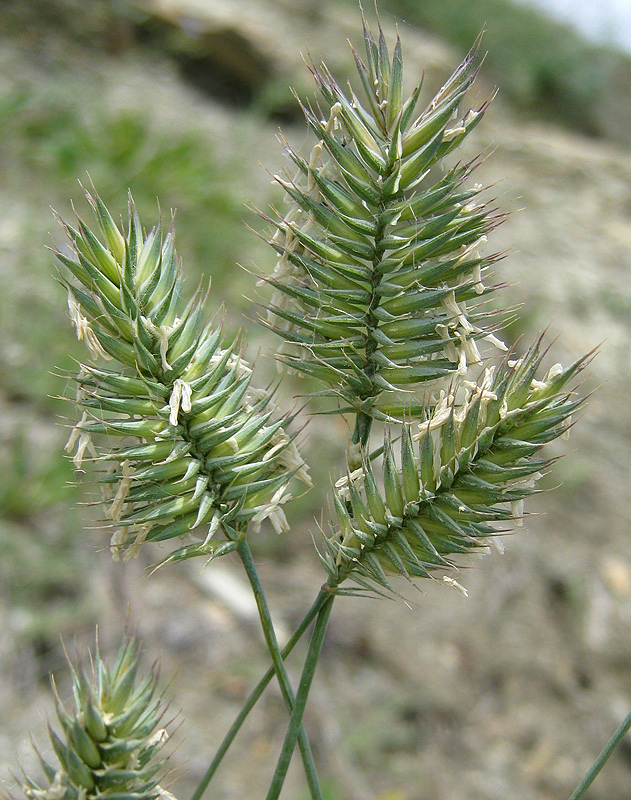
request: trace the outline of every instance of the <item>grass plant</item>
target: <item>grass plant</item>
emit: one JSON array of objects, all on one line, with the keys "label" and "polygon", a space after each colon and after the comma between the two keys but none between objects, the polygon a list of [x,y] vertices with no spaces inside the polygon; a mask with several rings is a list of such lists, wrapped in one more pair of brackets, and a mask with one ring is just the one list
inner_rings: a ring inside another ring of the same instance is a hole
[{"label": "grass plant", "polygon": [[[146,230],[130,195],[127,226],[119,228],[96,190],[85,192],[96,223],[91,228],[82,217],[62,223],[69,244],[56,253],[72,325],[90,355],[75,374],[77,417],[66,447],[77,470],[87,469],[98,490],[113,559],[127,561],[155,542],[171,545],[157,566],[195,558],[205,565],[232,552],[240,560],[253,590],[272,666],[254,689],[224,739],[191,800],[201,800],[243,722],[274,675],[287,708],[288,725],[266,800],[279,798],[296,745],[300,751],[310,796],[318,800],[322,792],[303,717],[336,597],[397,596],[431,579],[465,595],[460,569],[525,519],[524,505],[554,461],[546,446],[567,433],[584,400],[576,388],[591,353],[566,366],[542,367],[548,353],[541,336],[518,355],[499,338],[506,316],[488,302],[500,287],[489,281],[501,254],[486,253],[488,237],[503,218],[490,189],[472,180],[479,159],[463,163],[454,154],[483,118],[490,100],[470,108],[466,97],[478,71],[478,41],[435,97],[424,101],[420,84],[404,98],[402,45],[398,37],[391,55],[379,23],[376,37],[364,21],[364,55],[354,53],[361,92],[342,89],[324,65],[310,67],[320,96],[317,104],[300,104],[316,142],[307,156],[286,147],[290,171],[276,177],[285,194],[286,208],[263,216],[271,228],[266,238],[279,259],[272,273],[259,275],[271,295],[260,322],[280,337],[279,363],[321,384],[309,401],[314,413],[345,416],[351,429],[345,470],[332,488],[330,521],[320,532],[319,551],[324,580],[310,609],[281,650],[249,545],[265,521],[283,536],[290,532],[286,510],[296,491],[311,484],[293,411],[276,408],[274,386],[259,387],[241,338],[226,331],[219,316],[207,319],[204,287],[185,302],[172,225],[160,219]],[[154,673],[137,680],[137,646],[126,642],[112,671],[96,655],[93,683],[79,667],[74,673],[76,714],[58,708],[61,735],[50,731],[58,766],[42,761],[44,778],[24,778],[28,800],[151,800],[161,796],[158,721]],[[297,689],[292,688],[283,661],[314,623]],[[571,797],[579,799],[623,733],[618,737]]]}]

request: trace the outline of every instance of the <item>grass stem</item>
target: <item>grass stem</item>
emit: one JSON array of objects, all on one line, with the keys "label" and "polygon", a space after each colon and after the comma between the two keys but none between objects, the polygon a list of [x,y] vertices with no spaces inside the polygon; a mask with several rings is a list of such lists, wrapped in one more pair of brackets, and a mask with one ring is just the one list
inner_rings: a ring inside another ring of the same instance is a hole
[{"label": "grass stem", "polygon": [[319,611],[302,674],[289,725],[266,800],[277,800],[283,787],[289,765],[302,724],[302,720],[312,682],[324,639],[328,622],[332,607],[334,595],[330,594]]},{"label": "grass stem", "polygon": [[568,800],[578,800],[584,796],[584,794],[602,769],[609,758],[631,728],[631,712],[629,712],[603,749],[585,776],[581,781]]},{"label": "grass stem", "polygon": [[[191,796],[190,800],[200,800],[207,788],[231,745],[247,717],[258,701],[276,672],[272,665],[251,692],[242,708],[221,742],[213,759],[206,772]],[[287,658],[326,602],[330,596],[329,592],[321,590],[314,602],[281,652],[283,660]]]},{"label": "grass stem", "polygon": [[[267,645],[271,656],[278,681],[284,700],[290,714],[294,709],[295,697],[285,667],[278,643],[266,598],[247,541],[242,537],[237,546],[237,552],[240,557],[251,585],[258,609],[261,624]],[[304,727],[301,722],[298,732],[298,744],[301,754],[310,794],[312,800],[322,800],[322,795],[310,745]]]}]

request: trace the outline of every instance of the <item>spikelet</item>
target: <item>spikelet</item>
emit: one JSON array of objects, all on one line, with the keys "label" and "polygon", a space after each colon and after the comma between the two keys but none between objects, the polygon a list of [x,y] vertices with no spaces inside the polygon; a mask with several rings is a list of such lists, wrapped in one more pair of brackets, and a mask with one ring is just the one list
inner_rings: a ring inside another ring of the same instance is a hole
[{"label": "spikelet", "polygon": [[138,676],[139,649],[135,640],[130,639],[121,646],[114,667],[110,669],[97,653],[92,665],[92,674],[87,674],[81,665],[75,669],[70,663],[73,679],[74,711],[68,711],[56,695],[57,717],[62,730],[56,733],[49,725],[49,737],[59,765],[54,766],[38,752],[44,776],[37,781],[25,775],[23,789],[28,800],[90,800],[97,797],[103,800],[149,800],[169,794],[158,785],[165,764],[159,753],[168,739],[167,731],[160,726],[163,712],[160,701],[155,697],[157,677],[155,668],[143,677]]},{"label": "spikelet", "polygon": [[478,198],[483,187],[466,185],[475,164],[458,164],[445,171],[431,171],[466,138],[481,119],[488,105],[462,111],[463,98],[475,78],[476,45],[423,112],[415,112],[420,86],[405,100],[402,95],[402,51],[398,37],[391,61],[382,29],[376,41],[364,22],[366,63],[353,51],[364,95],[363,104],[352,90],[345,94],[324,65],[310,68],[322,98],[324,111],[301,104],[306,120],[317,141],[308,159],[286,146],[296,174],[276,177],[286,193],[289,212],[271,223],[276,230],[269,241],[280,257],[272,276],[262,278],[274,288],[264,324],[285,339],[284,362],[296,370],[321,380],[341,403],[340,412],[360,412],[382,420],[410,416],[414,392],[454,374],[466,374],[468,366],[481,362],[477,341],[486,337],[503,346],[493,335],[488,311],[481,310],[480,300],[488,294],[481,277],[497,256],[480,254],[488,234],[503,217]]},{"label": "spikelet", "polygon": [[400,438],[401,449],[400,460],[395,459],[394,445],[386,438],[383,460],[383,486],[379,485],[370,460],[336,484],[335,496],[336,523],[329,534],[322,533],[321,559],[327,571],[330,586],[338,586],[349,576],[362,587],[378,591],[392,590],[387,574],[397,574],[406,578],[425,578],[454,570],[465,556],[486,547],[499,533],[493,522],[505,527],[523,522],[523,500],[536,492],[536,482],[553,461],[540,456],[541,447],[567,432],[572,416],[584,401],[566,386],[584,366],[588,357],[581,358],[568,368],[553,367],[542,382],[535,377],[541,361],[540,340],[517,363],[506,359],[496,368],[487,369],[480,383],[463,383],[464,399],[456,404],[455,393],[443,397],[426,420],[415,428],[406,425]]},{"label": "spikelet", "polygon": [[[77,229],[63,223],[76,257],[56,254],[65,269],[61,279],[67,288],[70,316],[79,337],[85,341],[92,359],[108,359],[108,365],[82,364],[78,376],[77,406],[81,417],[66,445],[78,470],[89,453],[104,493],[108,523],[114,529],[111,546],[115,558],[137,555],[141,543],[182,537],[199,528],[199,540],[185,544],[169,556],[169,561],[197,556],[215,557],[233,551],[237,535],[251,519],[256,526],[268,518],[278,532],[288,528],[282,506],[290,497],[288,485],[294,475],[308,484],[308,471],[297,450],[294,437],[284,430],[290,418],[277,414],[270,394],[251,387],[252,367],[241,357],[239,340],[226,341],[220,325],[204,324],[203,300],[198,292],[187,305],[181,300],[182,278],[176,262],[173,227],[163,238],[160,224],[145,235],[130,196],[128,232],[119,231],[98,195],[88,195],[102,234],[101,240],[78,218]],[[103,444],[96,448],[94,437],[100,436]],[[226,540],[215,545],[222,532]]]}]

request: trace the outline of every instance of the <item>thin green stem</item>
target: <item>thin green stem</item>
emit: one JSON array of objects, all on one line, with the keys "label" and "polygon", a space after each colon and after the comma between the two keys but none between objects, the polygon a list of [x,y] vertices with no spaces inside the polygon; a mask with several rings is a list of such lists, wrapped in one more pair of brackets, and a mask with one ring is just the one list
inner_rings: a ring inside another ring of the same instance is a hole
[{"label": "thin green stem", "polygon": [[302,719],[324,638],[334,598],[332,593],[327,599],[318,614],[304,666],[289,725],[269,791],[266,800],[277,800],[281,792],[302,723]]},{"label": "thin green stem", "polygon": [[[257,605],[261,624],[284,700],[291,715],[295,701],[294,693],[285,668],[262,585],[255,566],[249,546],[245,538],[241,538],[237,546],[237,552],[240,557],[251,585]],[[315,800],[322,800],[322,794],[310,745],[303,725],[301,724],[298,733],[298,743],[302,758],[306,777],[311,797]]]},{"label": "thin green stem", "polygon": [[631,728],[631,711],[625,718],[601,752],[585,776],[571,795],[569,800],[579,800],[584,794],[602,769],[609,758]]},{"label": "thin green stem", "polygon": [[[275,670],[272,665],[267,671],[252,691],[220,744],[210,765],[192,795],[190,800],[200,800],[215,774],[224,757],[247,717],[258,701],[269,683],[275,675]],[[330,596],[330,592],[326,590],[321,590],[316,599],[281,652],[282,659],[286,659],[292,651],[322,607]]]}]

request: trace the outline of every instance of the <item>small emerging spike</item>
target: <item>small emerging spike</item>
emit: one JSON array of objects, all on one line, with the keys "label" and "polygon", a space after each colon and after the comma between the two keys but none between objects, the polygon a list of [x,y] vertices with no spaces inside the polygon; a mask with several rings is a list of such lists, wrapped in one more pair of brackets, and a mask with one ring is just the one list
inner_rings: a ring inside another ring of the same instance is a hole
[{"label": "small emerging spike", "polygon": [[67,712],[57,699],[57,715],[63,731],[61,737],[49,726],[50,742],[59,762],[58,768],[54,768],[37,753],[45,774],[44,779],[37,782],[25,775],[23,790],[27,800],[55,800],[81,797],[89,800],[120,800],[123,796],[135,800],[154,800],[164,792],[159,783],[164,772],[165,760],[160,753],[169,736],[161,725],[164,709],[161,699],[156,698],[157,673],[153,669],[141,679],[136,678],[140,654],[138,643],[132,638],[122,644],[113,669],[102,660],[98,650],[95,657],[90,656],[91,669],[87,672],[81,664],[74,666],[68,661],[73,676],[74,712]]}]

